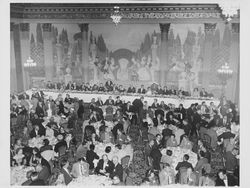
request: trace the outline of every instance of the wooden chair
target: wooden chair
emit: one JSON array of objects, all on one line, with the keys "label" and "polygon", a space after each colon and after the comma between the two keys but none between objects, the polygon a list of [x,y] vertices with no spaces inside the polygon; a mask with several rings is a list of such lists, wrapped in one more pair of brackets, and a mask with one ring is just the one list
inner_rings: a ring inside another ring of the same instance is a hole
[{"label": "wooden chair", "polygon": [[203,137],[203,139],[202,139],[205,147],[210,150],[211,148],[211,138],[208,134],[204,134]]},{"label": "wooden chair", "polygon": [[114,111],[112,106],[107,106],[105,110],[106,112],[106,116],[105,117],[106,121],[112,121],[113,119],[113,113]]},{"label": "wooden chair", "polygon": [[128,168],[130,159],[130,156],[128,155],[124,157],[121,159],[121,164],[124,170]]}]

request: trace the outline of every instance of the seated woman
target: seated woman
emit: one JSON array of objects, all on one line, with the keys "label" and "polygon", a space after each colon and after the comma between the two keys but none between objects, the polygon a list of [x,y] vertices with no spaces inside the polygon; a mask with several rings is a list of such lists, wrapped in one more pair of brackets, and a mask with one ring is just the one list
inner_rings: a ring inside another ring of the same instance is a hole
[{"label": "seated woman", "polygon": [[104,143],[114,143],[114,138],[112,133],[109,127],[107,126],[105,126],[105,130],[101,132],[100,133],[100,141]]},{"label": "seated woman", "polygon": [[198,89],[199,88],[194,88],[192,95],[194,97],[199,98],[200,97],[200,93]]},{"label": "seated woman", "polygon": [[92,141],[92,134],[96,132],[94,127],[90,125],[87,125],[84,130],[84,136],[83,141],[86,142]]},{"label": "seated woman", "polygon": [[24,156],[23,151],[23,149],[22,148],[18,148],[16,154],[13,158],[15,162],[15,165],[20,166],[26,164],[25,154]]},{"label": "seated woman", "polygon": [[171,134],[170,138],[167,140],[166,147],[177,147],[177,142],[175,138],[175,135],[173,134]]},{"label": "seated woman", "polygon": [[92,133],[91,138],[91,143],[95,145],[98,144],[99,140],[99,139],[96,133]]},{"label": "seated woman", "polygon": [[186,135],[184,135],[180,144],[180,147],[184,149],[192,150],[193,144],[188,138]]},{"label": "seated woman", "polygon": [[39,160],[38,159],[38,155],[40,155],[39,150],[38,148],[34,147],[32,151],[32,154],[29,161],[29,166],[36,166],[38,164]]},{"label": "seated woman", "polygon": [[98,174],[103,175],[109,177],[109,175],[113,173],[114,169],[114,164],[109,160],[107,155],[105,153],[102,157],[102,159],[100,159],[98,163],[96,168],[95,169],[95,173]]}]

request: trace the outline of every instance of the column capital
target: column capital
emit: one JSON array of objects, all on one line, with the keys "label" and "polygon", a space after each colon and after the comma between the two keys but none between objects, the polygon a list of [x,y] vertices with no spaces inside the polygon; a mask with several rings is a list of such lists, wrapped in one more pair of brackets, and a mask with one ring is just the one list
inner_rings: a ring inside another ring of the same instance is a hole
[{"label": "column capital", "polygon": [[81,32],[88,32],[89,26],[88,28],[89,24],[87,23],[81,23],[83,24],[78,24],[78,25],[80,28]]},{"label": "column capital", "polygon": [[239,34],[240,30],[240,23],[232,23],[231,26],[232,33]]},{"label": "column capital", "polygon": [[216,23],[204,23],[204,26],[205,34],[211,34],[215,31],[216,27]]},{"label": "column capital", "polygon": [[43,33],[44,32],[51,32],[52,30],[52,24],[50,23],[46,23],[42,24]]},{"label": "column capital", "polygon": [[159,26],[160,24],[160,28],[161,32],[165,32],[168,33],[170,27],[170,23],[160,23]]},{"label": "column capital", "polygon": [[20,32],[29,32],[30,28],[30,27],[29,23],[20,23]]}]

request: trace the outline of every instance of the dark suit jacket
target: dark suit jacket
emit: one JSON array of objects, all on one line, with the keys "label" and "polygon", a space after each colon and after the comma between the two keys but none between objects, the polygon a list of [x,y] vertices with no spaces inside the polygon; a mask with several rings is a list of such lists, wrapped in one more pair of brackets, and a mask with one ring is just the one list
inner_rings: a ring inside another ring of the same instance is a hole
[{"label": "dark suit jacket", "polygon": [[41,186],[46,185],[44,181],[40,179],[37,179],[33,181],[28,185],[31,186]]},{"label": "dark suit jacket", "polygon": [[189,168],[190,166],[193,170],[194,169],[191,163],[190,163],[186,161],[181,161],[183,162],[179,162],[176,167],[175,169],[178,170],[179,170],[179,169],[184,167],[185,168]]},{"label": "dark suit jacket", "polygon": [[86,161],[87,161],[89,165],[89,169],[93,169],[94,167],[93,159],[94,160],[95,159],[99,159],[99,157],[94,151],[90,150],[88,150],[86,154]]},{"label": "dark suit jacket", "polygon": [[45,135],[43,130],[39,129],[38,133],[37,135],[34,129],[30,132],[30,138],[34,138],[35,137],[38,135],[40,136]]},{"label": "dark suit jacket", "polygon": [[151,108],[158,108],[159,106],[159,104],[157,103],[153,103],[151,106]]},{"label": "dark suit jacket", "polygon": [[[237,186],[238,183],[237,182],[235,178],[231,175],[227,175],[228,182],[228,186]],[[217,178],[215,182],[215,186],[225,186],[225,185],[224,181],[219,178]]]},{"label": "dark suit jacket", "polygon": [[[102,169],[103,169],[104,162],[103,159],[100,159],[98,163],[96,168],[95,169],[95,173],[99,174],[103,174],[99,171]],[[108,165],[109,166],[105,167],[106,172],[112,174],[114,170],[114,166],[113,161],[112,163],[109,159],[108,164]]]},{"label": "dark suit jacket", "polygon": [[132,104],[134,105],[136,111],[139,112],[139,110],[143,108],[143,104],[141,100],[139,99],[135,99]]},{"label": "dark suit jacket", "polygon": [[135,87],[131,87],[133,88],[129,87],[127,91],[127,93],[135,93],[136,91]]},{"label": "dark suit jacket", "polygon": [[59,142],[55,145],[54,150],[56,153],[58,152],[60,147],[63,146],[67,147],[67,144],[65,140],[63,140]]},{"label": "dark suit jacket", "polygon": [[146,93],[146,89],[139,88],[137,93],[144,94]]},{"label": "dark suit jacket", "polygon": [[70,174],[67,173],[69,172],[66,172],[62,167],[61,170],[62,175],[63,173],[65,184],[67,185],[71,182],[73,178],[72,178]]},{"label": "dark suit jacket", "polygon": [[44,181],[44,182],[48,182],[47,181],[50,176],[49,170],[47,166],[43,166],[43,169],[39,172],[38,177],[38,179],[40,179]]},{"label": "dark suit jacket", "polygon": [[110,178],[113,178],[114,176],[118,176],[121,182],[123,181],[123,169],[122,165],[118,163],[115,167],[113,172],[110,176]]},{"label": "dark suit jacket", "polygon": [[102,100],[98,100],[95,102],[96,106],[100,106],[104,105],[103,101]]},{"label": "dark suit jacket", "polygon": [[107,99],[104,104],[105,105],[114,105],[114,100],[113,99],[111,100]]}]

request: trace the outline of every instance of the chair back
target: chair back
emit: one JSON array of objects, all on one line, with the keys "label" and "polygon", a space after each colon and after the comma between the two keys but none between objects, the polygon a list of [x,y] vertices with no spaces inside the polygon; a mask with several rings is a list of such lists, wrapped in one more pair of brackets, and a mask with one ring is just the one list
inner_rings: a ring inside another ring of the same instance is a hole
[{"label": "chair back", "polygon": [[205,147],[209,149],[210,147],[211,149],[211,138],[208,134],[204,134],[203,137],[203,142]]},{"label": "chair back", "polygon": [[130,156],[128,155],[124,157],[121,159],[121,164],[124,170],[125,169],[128,167],[130,159]]}]

